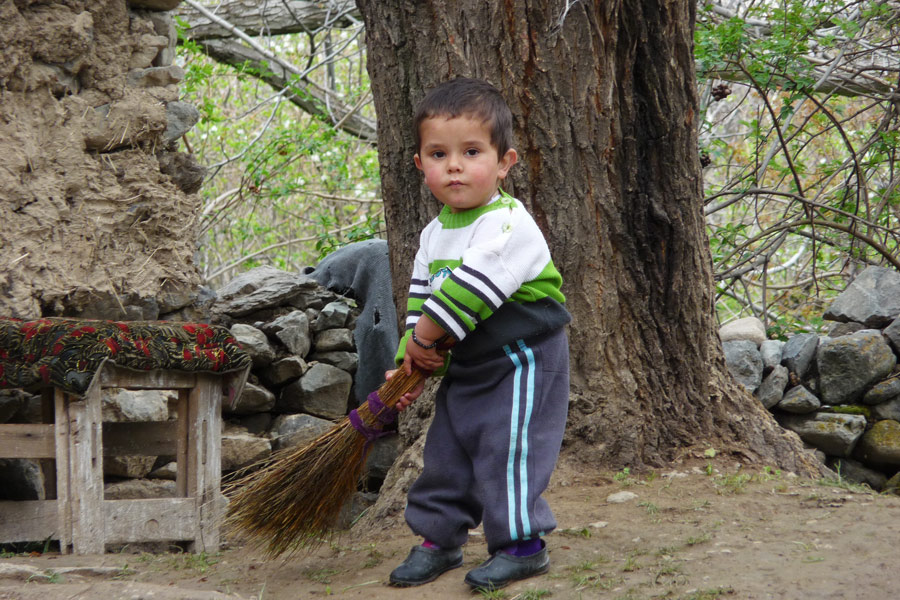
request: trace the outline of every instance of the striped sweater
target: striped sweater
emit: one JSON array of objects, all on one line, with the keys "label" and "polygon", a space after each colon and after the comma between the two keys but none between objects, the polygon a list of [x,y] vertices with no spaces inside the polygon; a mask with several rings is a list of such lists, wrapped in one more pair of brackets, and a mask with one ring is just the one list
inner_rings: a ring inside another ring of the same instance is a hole
[{"label": "striped sweater", "polygon": [[453,214],[447,206],[422,232],[415,260],[407,304],[406,330],[399,347],[397,361],[402,361],[407,342],[418,319],[423,315],[430,317],[456,340],[452,356],[462,360],[476,358],[517,339],[525,339],[555,330],[569,322],[570,316],[563,306],[565,298],[560,290],[562,279],[552,261],[548,247],[539,228],[520,201],[501,191],[487,205]]}]

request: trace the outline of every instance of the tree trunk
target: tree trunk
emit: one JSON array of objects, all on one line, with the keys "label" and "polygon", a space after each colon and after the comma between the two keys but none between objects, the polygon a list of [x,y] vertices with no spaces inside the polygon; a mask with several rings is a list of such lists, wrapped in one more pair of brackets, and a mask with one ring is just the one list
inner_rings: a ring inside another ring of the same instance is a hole
[{"label": "tree trunk", "polygon": [[404,297],[420,229],[439,209],[411,162],[415,151],[411,124],[414,104],[435,84],[458,75],[485,78],[502,90],[514,114],[520,163],[511,174],[513,193],[529,207],[548,239],[574,319],[570,328],[572,392],[568,444],[592,462],[615,468],[661,466],[691,449],[711,447],[740,453],[746,459],[807,474],[819,470],[796,436],[784,432],[754,398],[737,386],[726,371],[714,315],[711,261],[702,210],[700,169],[697,144],[697,98],[692,50],[695,3],[689,0],[589,3],[552,0],[499,3],[465,0],[383,2],[357,0],[366,24],[369,71],[376,105],[383,192],[396,294]]}]

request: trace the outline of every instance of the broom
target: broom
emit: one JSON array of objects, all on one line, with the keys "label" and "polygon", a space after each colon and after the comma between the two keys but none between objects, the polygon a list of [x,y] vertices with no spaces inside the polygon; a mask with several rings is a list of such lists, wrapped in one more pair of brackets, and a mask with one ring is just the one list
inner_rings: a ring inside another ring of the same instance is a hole
[{"label": "broom", "polygon": [[271,559],[285,552],[316,544],[332,530],[345,504],[356,491],[367,456],[374,440],[385,434],[384,427],[394,421],[398,412],[393,408],[399,399],[422,383],[430,374],[414,367],[410,376],[400,369],[360,406],[322,435],[302,446],[281,451],[263,463],[262,468],[240,478],[226,487],[226,494],[234,493],[227,510],[226,522],[247,534],[249,543],[262,548]]}]

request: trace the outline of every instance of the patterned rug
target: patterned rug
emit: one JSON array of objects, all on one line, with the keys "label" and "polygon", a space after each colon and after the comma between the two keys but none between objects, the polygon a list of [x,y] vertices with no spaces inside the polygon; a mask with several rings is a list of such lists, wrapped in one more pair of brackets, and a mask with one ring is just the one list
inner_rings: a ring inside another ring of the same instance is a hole
[{"label": "patterned rug", "polygon": [[206,324],[160,321],[140,321],[122,322],[57,318],[44,318],[28,321],[0,316],[0,388],[20,388],[28,390],[52,386],[78,396],[84,395],[102,364],[108,360],[121,367],[143,371],[156,369],[180,371],[224,373],[246,371],[251,363],[250,358],[226,328]]}]

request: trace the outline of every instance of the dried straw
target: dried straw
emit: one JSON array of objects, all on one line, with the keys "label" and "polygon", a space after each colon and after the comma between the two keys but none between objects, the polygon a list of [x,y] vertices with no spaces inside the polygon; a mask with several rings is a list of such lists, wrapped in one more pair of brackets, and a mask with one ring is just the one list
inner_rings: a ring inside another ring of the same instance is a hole
[{"label": "dried straw", "polygon": [[[260,468],[238,479],[226,487],[226,494],[232,495],[225,522],[245,533],[250,544],[260,547],[271,559],[287,551],[292,552],[321,542],[332,530],[345,504],[356,491],[371,444],[352,425],[349,418],[345,417],[327,432],[301,447],[283,450],[262,464]],[[383,404],[391,409],[405,393],[413,390],[427,378],[427,373],[414,369],[409,376],[401,370],[379,388],[378,394]],[[356,411],[366,427],[381,430],[383,426],[365,402]]]}]

